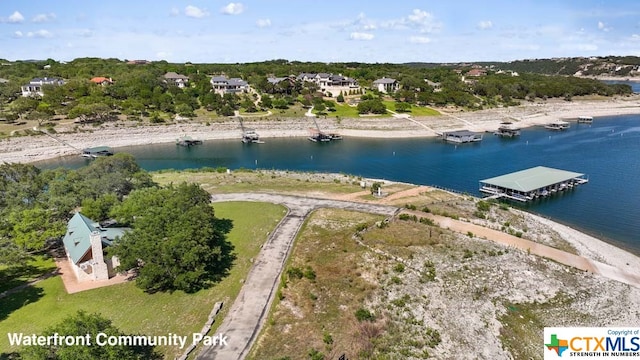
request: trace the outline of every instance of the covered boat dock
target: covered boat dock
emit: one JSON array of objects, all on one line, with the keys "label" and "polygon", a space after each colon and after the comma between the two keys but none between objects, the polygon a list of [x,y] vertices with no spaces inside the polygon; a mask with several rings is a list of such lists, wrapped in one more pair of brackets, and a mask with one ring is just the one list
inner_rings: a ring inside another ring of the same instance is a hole
[{"label": "covered boat dock", "polygon": [[525,202],[531,201],[535,199],[548,196],[555,193],[571,189],[577,186],[589,182],[584,174],[546,167],[539,166],[536,167],[488,179],[480,180],[480,191],[489,195],[493,198],[505,198]]}]

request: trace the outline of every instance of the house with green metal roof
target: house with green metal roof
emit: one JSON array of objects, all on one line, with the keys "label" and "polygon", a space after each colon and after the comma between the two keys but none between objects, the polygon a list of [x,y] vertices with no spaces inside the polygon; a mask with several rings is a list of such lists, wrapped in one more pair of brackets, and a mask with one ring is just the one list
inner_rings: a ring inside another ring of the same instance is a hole
[{"label": "house with green metal roof", "polygon": [[111,245],[129,229],[125,228],[119,228],[103,227],[98,223],[90,219],[78,212],[69,220],[66,233],[63,239],[64,248],[68,259],[76,275],[78,281],[101,280],[106,280],[116,275],[115,269],[119,264],[117,257],[110,257],[105,259],[104,248]]}]

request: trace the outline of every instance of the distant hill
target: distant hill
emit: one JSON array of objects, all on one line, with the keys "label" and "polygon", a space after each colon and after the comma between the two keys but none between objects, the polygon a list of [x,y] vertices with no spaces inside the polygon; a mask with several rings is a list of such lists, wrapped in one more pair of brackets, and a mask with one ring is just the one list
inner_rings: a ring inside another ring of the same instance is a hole
[{"label": "distant hill", "polygon": [[430,68],[442,66],[457,67],[469,67],[475,65],[497,70],[509,70],[521,73],[535,73],[549,75],[603,76],[619,76],[623,77],[627,76],[640,75],[640,57],[632,56],[607,56],[603,57],[585,57],[519,60],[508,62],[484,62],[444,63],[440,64],[430,63],[407,63],[403,65],[413,67]]}]

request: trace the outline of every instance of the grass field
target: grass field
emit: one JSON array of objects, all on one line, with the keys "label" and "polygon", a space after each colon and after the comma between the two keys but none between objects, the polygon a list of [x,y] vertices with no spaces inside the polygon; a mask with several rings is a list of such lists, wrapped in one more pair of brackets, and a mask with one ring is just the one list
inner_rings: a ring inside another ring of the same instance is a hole
[{"label": "grass field", "polygon": [[[324,354],[326,359],[337,359],[342,353],[355,354],[362,348],[361,327],[354,315],[357,309],[364,306],[377,285],[367,280],[363,274],[369,270],[362,267],[363,259],[372,256],[366,248],[358,246],[351,237],[356,232],[359,225],[375,223],[383,217],[374,215],[340,210],[321,209],[315,212],[305,224],[295,244],[283,276],[283,280],[266,325],[248,358],[253,359],[297,359],[322,358],[318,353]],[[301,278],[287,275],[294,268],[300,269],[304,274]],[[318,357],[310,357],[313,352]]]},{"label": "grass field", "polygon": [[[431,108],[427,107],[412,105],[411,111],[409,114],[413,116],[435,116],[442,115],[438,111]],[[383,101],[383,102],[387,108],[388,109],[392,111],[396,111],[395,104],[397,103],[394,101]]]},{"label": "grass field", "polygon": [[[16,294],[0,300],[0,342],[0,350],[5,351],[15,351],[19,349],[9,347],[8,340],[4,334],[10,332],[39,333],[79,310],[100,314],[113,321],[114,325],[127,333],[137,333],[149,335],[165,335],[170,332],[175,334],[191,336],[192,332],[199,332],[206,320],[214,304],[219,301],[224,301],[225,305],[218,316],[218,325],[225,315],[230,305],[242,286],[242,282],[251,266],[250,259],[257,255],[267,235],[284,215],[285,209],[278,205],[259,203],[247,203],[232,202],[214,204],[217,217],[233,219],[234,227],[227,239],[234,245],[237,259],[228,277],[212,287],[192,294],[182,292],[147,294],[130,283],[91,290],[70,295],[65,292],[61,279],[56,277],[42,281]],[[177,348],[161,348],[167,358],[174,358],[183,352]],[[211,331],[215,331],[215,324]]]},{"label": "grass field", "polygon": [[331,175],[303,173],[284,173],[275,171],[255,172],[234,171],[230,174],[213,172],[163,172],[153,173],[153,180],[161,184],[178,183],[184,181],[198,183],[206,190],[212,193],[247,192],[276,192],[288,194],[300,194],[312,192],[330,194],[338,194],[354,192],[361,190],[359,186],[359,178],[346,175]]},{"label": "grass field", "polygon": [[0,293],[24,284],[39,277],[53,271],[56,267],[54,260],[52,258],[39,255],[34,257],[23,265],[14,267],[0,266]]}]

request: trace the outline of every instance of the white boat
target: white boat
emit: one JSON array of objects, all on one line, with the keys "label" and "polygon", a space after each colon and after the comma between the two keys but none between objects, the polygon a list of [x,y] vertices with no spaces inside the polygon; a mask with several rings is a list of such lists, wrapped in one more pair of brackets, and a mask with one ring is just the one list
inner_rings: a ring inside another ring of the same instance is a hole
[{"label": "white boat", "polygon": [[579,116],[577,122],[580,123],[592,123],[593,121],[593,117],[589,116]]}]

